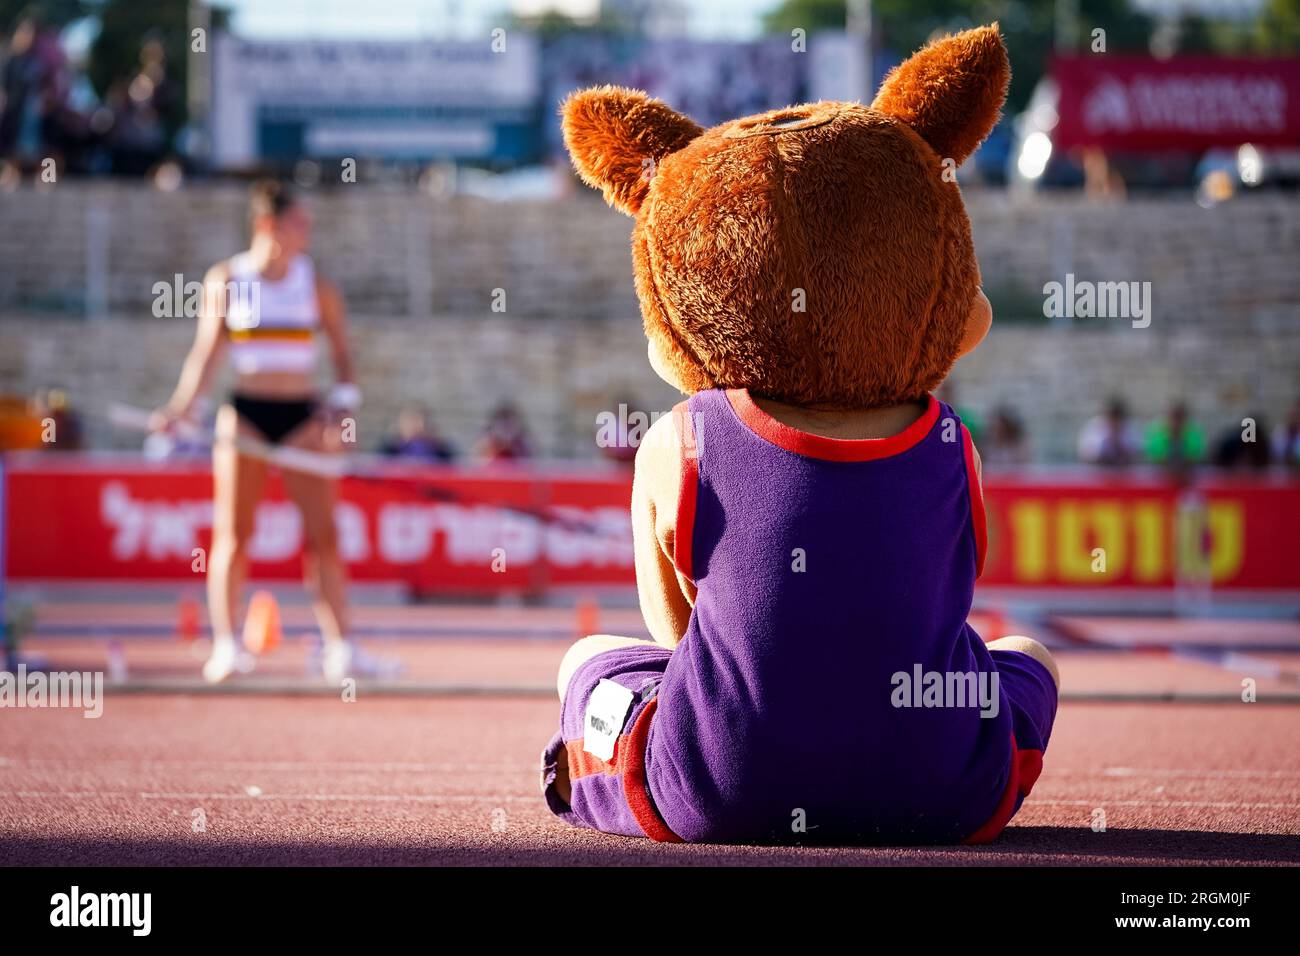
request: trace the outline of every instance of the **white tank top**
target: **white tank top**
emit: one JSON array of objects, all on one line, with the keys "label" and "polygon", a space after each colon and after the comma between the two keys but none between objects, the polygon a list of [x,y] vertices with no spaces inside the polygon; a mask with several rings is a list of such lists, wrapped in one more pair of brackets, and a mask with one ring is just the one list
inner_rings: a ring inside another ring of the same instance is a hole
[{"label": "white tank top", "polygon": [[226,323],[229,332],[231,361],[239,374],[266,372],[311,373],[316,365],[316,333],[320,320],[314,266],[308,255],[300,255],[291,260],[284,276],[276,282],[262,277],[248,252],[243,252],[230,259],[230,281],[227,287]]}]

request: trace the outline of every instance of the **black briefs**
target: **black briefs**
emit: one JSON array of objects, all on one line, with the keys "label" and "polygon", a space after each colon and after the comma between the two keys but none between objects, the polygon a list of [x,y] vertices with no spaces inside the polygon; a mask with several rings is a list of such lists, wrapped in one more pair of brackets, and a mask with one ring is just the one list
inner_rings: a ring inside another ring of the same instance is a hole
[{"label": "black briefs", "polygon": [[270,444],[278,444],[301,424],[311,418],[317,408],[317,400],[313,398],[288,400],[255,398],[234,394],[231,403],[239,416],[258,430]]}]

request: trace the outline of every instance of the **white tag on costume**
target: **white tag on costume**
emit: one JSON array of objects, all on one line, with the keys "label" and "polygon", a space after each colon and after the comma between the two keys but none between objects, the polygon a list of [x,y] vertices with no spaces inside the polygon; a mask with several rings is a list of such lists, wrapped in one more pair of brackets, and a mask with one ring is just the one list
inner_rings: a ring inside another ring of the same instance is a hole
[{"label": "white tag on costume", "polygon": [[588,699],[584,721],[584,750],[605,761],[612,759],[617,740],[622,731],[624,721],[634,700],[634,692],[611,680],[601,679]]}]

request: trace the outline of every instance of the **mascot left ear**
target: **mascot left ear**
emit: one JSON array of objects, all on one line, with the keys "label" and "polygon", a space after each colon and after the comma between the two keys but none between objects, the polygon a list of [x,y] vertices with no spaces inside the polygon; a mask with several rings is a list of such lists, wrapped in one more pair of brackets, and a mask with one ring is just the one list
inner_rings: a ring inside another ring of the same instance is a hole
[{"label": "mascot left ear", "polygon": [[687,117],[639,91],[608,86],[575,93],[564,103],[561,112],[564,141],[579,175],[589,185],[602,190],[608,203],[627,214],[635,215],[648,194],[657,163],[666,156],[682,148],[702,133],[703,129]]},{"label": "mascot left ear", "polygon": [[871,107],[901,120],[919,134],[941,158],[951,158],[959,165],[977,148],[996,123],[1008,86],[1011,68],[996,24],[965,31],[930,43],[888,74]]}]

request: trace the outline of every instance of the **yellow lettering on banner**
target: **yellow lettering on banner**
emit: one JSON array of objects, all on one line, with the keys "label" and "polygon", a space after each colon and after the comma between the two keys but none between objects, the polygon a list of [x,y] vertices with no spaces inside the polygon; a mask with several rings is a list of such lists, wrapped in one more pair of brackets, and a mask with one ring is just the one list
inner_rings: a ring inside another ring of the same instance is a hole
[{"label": "yellow lettering on banner", "polygon": [[1158,500],[1144,500],[1137,503],[1133,508],[1134,552],[1134,579],[1139,582],[1163,583],[1168,573],[1168,557],[1171,547],[1168,519],[1168,505]]},{"label": "yellow lettering on banner", "polygon": [[[1095,584],[1121,574],[1125,566],[1126,550],[1124,513],[1120,503],[1113,501],[1098,501],[1086,502],[1070,499],[1061,502],[1057,510],[1057,560],[1060,577],[1066,581]],[[1105,572],[1093,572],[1093,547],[1105,548],[1107,558]]]},{"label": "yellow lettering on banner", "polygon": [[1044,503],[1037,500],[1029,499],[1014,502],[1009,509],[1009,520],[1012,528],[1014,579],[1018,583],[1045,580],[1048,572],[1047,513]]},{"label": "yellow lettering on banner", "polygon": [[1244,509],[1239,501],[1215,501],[1210,503],[1208,510],[1208,520],[1210,540],[1209,568],[1212,582],[1218,583],[1231,579],[1240,571],[1244,555]]}]

